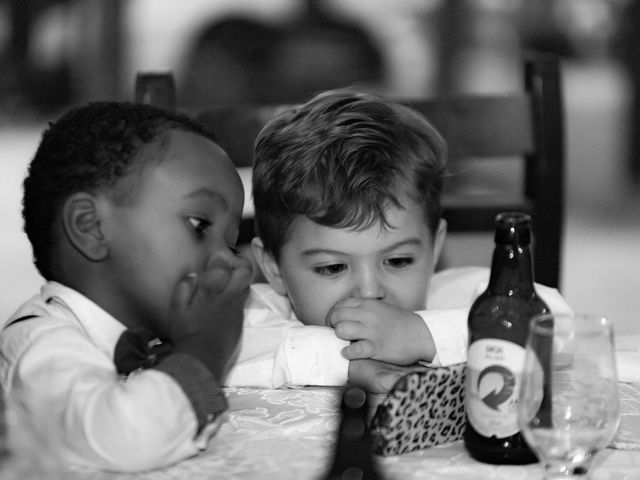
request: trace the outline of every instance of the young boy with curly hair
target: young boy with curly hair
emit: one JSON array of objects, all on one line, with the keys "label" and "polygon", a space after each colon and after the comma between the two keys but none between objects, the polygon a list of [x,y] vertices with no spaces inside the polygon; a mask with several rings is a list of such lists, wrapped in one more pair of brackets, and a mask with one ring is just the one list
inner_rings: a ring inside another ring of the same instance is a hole
[{"label": "young boy with curly hair", "polygon": [[244,197],[241,181],[229,157],[199,125],[183,116],[143,105],[101,102],[72,109],[45,131],[24,182],[23,214],[25,231],[32,245],[35,264],[46,281],[39,293],[25,303],[4,325],[0,336],[0,380],[6,397],[21,404],[35,426],[51,425],[62,460],[72,464],[111,470],[130,471],[152,469],[176,462],[202,450],[219,424],[227,404],[221,388],[236,354],[242,326],[242,309],[251,277],[251,264],[234,253]]},{"label": "young boy with curly hair", "polygon": [[[349,379],[379,393],[389,390],[406,368],[420,361],[436,365],[450,365],[466,361],[468,311],[475,297],[485,289],[489,271],[485,268],[463,268],[434,272],[446,234],[446,223],[442,216],[441,198],[446,172],[446,145],[440,134],[424,117],[408,107],[373,94],[342,89],[321,93],[302,105],[282,113],[267,124],[259,134],[255,144],[252,186],[258,236],[253,242],[254,254],[269,284],[253,285],[245,311],[245,325],[240,357],[231,374],[229,383],[278,387],[284,385],[340,385]],[[557,291],[538,285],[538,290],[553,311],[568,307]]]}]

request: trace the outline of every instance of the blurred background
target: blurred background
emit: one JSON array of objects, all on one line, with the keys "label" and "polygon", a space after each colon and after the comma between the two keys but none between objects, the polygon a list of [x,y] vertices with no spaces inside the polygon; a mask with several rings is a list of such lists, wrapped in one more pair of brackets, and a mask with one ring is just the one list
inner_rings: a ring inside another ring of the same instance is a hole
[{"label": "blurred background", "polygon": [[[392,95],[415,96],[456,92],[490,93],[521,88],[520,53],[531,48],[561,55],[566,127],[566,211],[561,290],[573,307],[610,315],[619,333],[640,331],[640,0],[187,0],[0,0],[0,318],[5,318],[38,289],[42,281],[31,262],[31,251],[20,221],[21,183],[44,127],[70,106],[92,100],[133,100],[135,76],[138,71],[174,71],[180,107],[216,103],[301,101],[321,89],[358,84]],[[450,237],[447,256],[453,264],[489,264],[493,244],[490,236]]]}]

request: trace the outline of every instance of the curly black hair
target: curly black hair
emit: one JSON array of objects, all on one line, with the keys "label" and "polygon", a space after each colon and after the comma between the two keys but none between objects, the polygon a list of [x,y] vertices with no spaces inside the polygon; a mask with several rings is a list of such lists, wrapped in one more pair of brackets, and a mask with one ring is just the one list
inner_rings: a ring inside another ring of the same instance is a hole
[{"label": "curly black hair", "polygon": [[38,148],[30,164],[24,183],[23,209],[24,229],[32,246],[35,266],[45,279],[51,279],[51,256],[56,240],[53,228],[65,201],[72,194],[81,191],[93,192],[114,187],[119,180],[130,173],[135,166],[144,164],[157,156],[140,154],[144,147],[153,143],[169,130],[181,130],[201,135],[215,141],[215,137],[196,122],[187,116],[146,105],[122,102],[93,102],[70,110],[45,130]]}]

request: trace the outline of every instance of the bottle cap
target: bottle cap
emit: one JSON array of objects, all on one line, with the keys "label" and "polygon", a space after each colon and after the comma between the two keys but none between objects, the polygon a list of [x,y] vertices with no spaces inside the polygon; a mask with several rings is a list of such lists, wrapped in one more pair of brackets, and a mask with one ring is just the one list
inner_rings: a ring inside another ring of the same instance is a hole
[{"label": "bottle cap", "polygon": [[502,212],[495,216],[496,229],[495,234],[495,243],[500,244],[513,244],[528,245],[531,241],[531,216],[522,212]]}]

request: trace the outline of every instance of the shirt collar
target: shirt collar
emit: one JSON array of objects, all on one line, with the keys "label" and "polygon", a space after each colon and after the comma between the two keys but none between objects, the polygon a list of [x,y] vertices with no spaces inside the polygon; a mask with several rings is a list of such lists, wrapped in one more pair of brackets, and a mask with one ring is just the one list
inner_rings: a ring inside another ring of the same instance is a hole
[{"label": "shirt collar", "polygon": [[52,307],[56,306],[71,313],[75,319],[98,348],[111,358],[113,358],[115,346],[126,327],[98,305],[77,291],[56,282],[47,282],[41,289],[42,299]]},{"label": "shirt collar", "polygon": [[276,292],[270,284],[264,283],[251,284],[249,298],[245,305],[261,305],[276,313],[279,318],[286,319],[292,321],[299,321],[295,313],[287,296],[284,296]]}]

